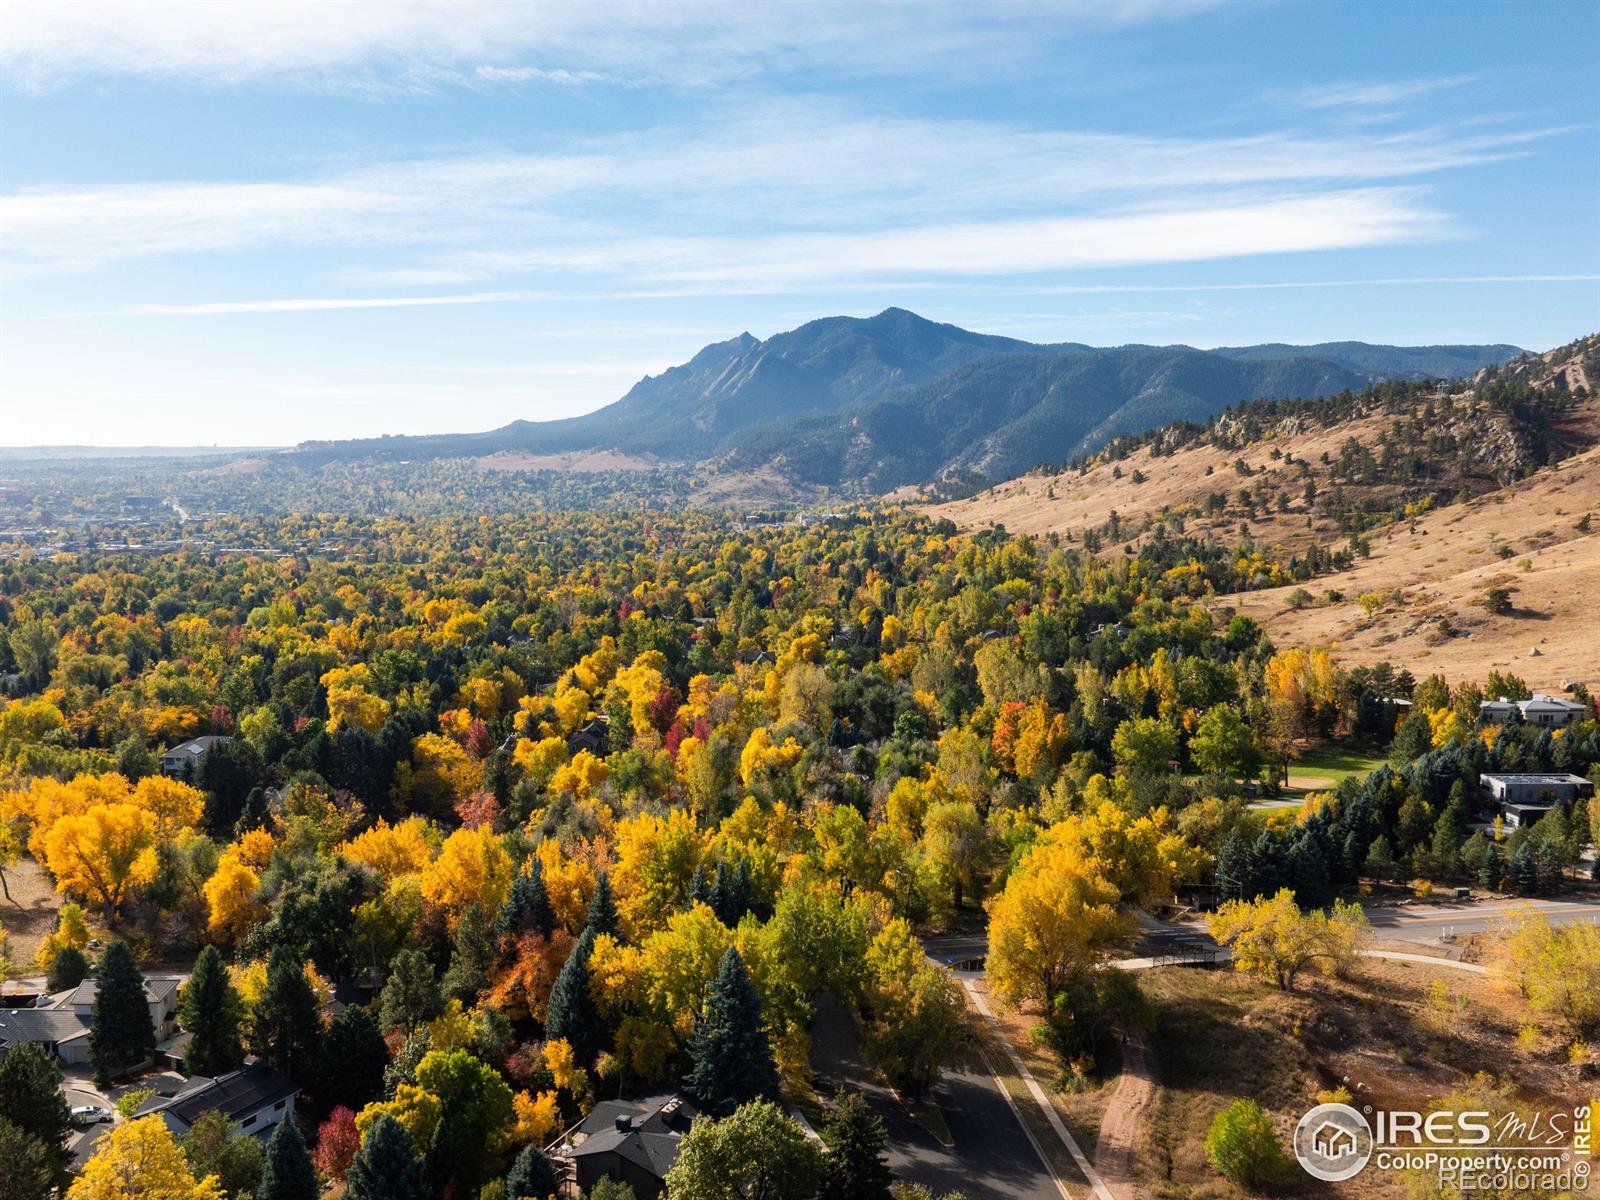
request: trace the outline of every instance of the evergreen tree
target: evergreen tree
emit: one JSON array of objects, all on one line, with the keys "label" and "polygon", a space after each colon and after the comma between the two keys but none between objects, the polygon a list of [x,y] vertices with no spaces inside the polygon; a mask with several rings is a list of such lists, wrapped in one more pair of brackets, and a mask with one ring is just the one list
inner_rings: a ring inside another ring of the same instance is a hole
[{"label": "evergreen tree", "polygon": [[1539,893],[1549,893],[1559,889],[1563,873],[1564,861],[1561,844],[1554,841],[1547,840],[1540,843],[1534,853],[1536,888]]},{"label": "evergreen tree", "polygon": [[10,1121],[0,1117],[0,1180],[4,1180],[4,1194],[8,1200],[51,1200],[57,1181],[49,1148],[36,1137],[26,1132]]},{"label": "evergreen tree", "polygon": [[454,937],[451,962],[441,982],[441,992],[445,999],[457,999],[469,1008],[488,984],[489,973],[495,964],[493,931],[489,914],[479,905],[471,905],[460,915]]},{"label": "evergreen tree", "polygon": [[1538,888],[1538,872],[1531,844],[1525,839],[1518,847],[1512,856],[1509,872],[1510,881],[1515,890],[1523,894],[1533,894]]},{"label": "evergreen tree", "polygon": [[52,962],[47,975],[46,990],[52,994],[75,989],[89,973],[89,963],[81,951],[75,946],[66,946],[56,956]]},{"label": "evergreen tree", "polygon": [[456,1150],[447,1119],[442,1116],[435,1125],[430,1143],[423,1160],[424,1175],[435,1195],[446,1193],[456,1172],[457,1162]]},{"label": "evergreen tree", "polygon": [[281,947],[273,951],[268,963],[266,987],[255,1009],[251,1041],[251,1051],[293,1081],[305,1084],[314,1079],[318,1061],[322,1030],[317,1000],[298,960],[289,949]]},{"label": "evergreen tree", "polygon": [[65,1189],[72,1158],[66,1144],[72,1131],[69,1106],[61,1090],[63,1075],[56,1057],[40,1043],[28,1042],[9,1048],[0,1059],[0,1119],[11,1123],[24,1134],[37,1140],[44,1148],[52,1180]]},{"label": "evergreen tree", "polygon": [[687,898],[691,906],[696,903],[705,904],[711,907],[712,889],[711,875],[707,872],[705,863],[702,859],[696,866],[692,875]]},{"label": "evergreen tree", "polygon": [[1302,836],[1296,840],[1287,857],[1289,885],[1304,908],[1320,908],[1332,899],[1331,877],[1326,857],[1317,841],[1310,836]]},{"label": "evergreen tree", "polygon": [[280,1122],[267,1143],[264,1168],[257,1200],[318,1200],[320,1192],[314,1167],[304,1141],[292,1118]]},{"label": "evergreen tree", "polygon": [[346,1200],[427,1200],[431,1195],[410,1133],[390,1115],[384,1113],[369,1127],[347,1176]]},{"label": "evergreen tree", "polygon": [[155,1049],[155,1032],[141,974],[138,969],[131,949],[125,940],[117,939],[108,946],[99,965],[89,1040],[89,1053],[98,1086],[106,1087],[112,1078],[148,1061]]},{"label": "evergreen tree", "polygon": [[384,1093],[384,1072],[389,1063],[389,1053],[376,1019],[368,1007],[351,1005],[333,1019],[324,1038],[321,1059],[321,1080],[318,1087],[318,1098],[325,1111],[342,1106],[358,1112],[368,1103],[378,1099]]},{"label": "evergreen tree", "polygon": [[760,999],[738,951],[731,946],[725,953],[693,1032],[689,1051],[694,1068],[685,1082],[686,1091],[712,1116],[724,1117],[749,1100],[776,1095],[779,1079],[770,1046],[763,1028]]},{"label": "evergreen tree", "polygon": [[885,1158],[888,1142],[882,1120],[874,1114],[860,1094],[846,1094],[841,1091],[821,1135],[830,1148],[824,1166],[823,1182],[817,1200],[890,1200],[892,1175]]},{"label": "evergreen tree", "polygon": [[1363,869],[1368,876],[1380,880],[1392,879],[1397,869],[1389,839],[1385,836],[1379,836],[1370,846]]},{"label": "evergreen tree", "polygon": [[1218,850],[1215,871],[1217,897],[1218,903],[1245,898],[1245,889],[1253,876],[1250,848],[1236,828],[1229,833]]},{"label": "evergreen tree", "polygon": [[539,1147],[531,1144],[524,1147],[515,1160],[504,1181],[506,1200],[544,1200],[559,1192],[560,1180],[552,1163]]},{"label": "evergreen tree", "polygon": [[498,938],[515,938],[523,933],[534,932],[547,937],[553,932],[556,922],[543,877],[542,863],[537,856],[533,856],[527,870],[517,875],[513,881],[509,895],[497,918],[495,932]]},{"label": "evergreen tree", "polygon": [[549,997],[545,1022],[545,1032],[548,1039],[565,1039],[572,1045],[577,1062],[586,1065],[591,1063],[606,1041],[606,1030],[590,992],[589,981],[589,962],[596,934],[586,927],[557,976]]},{"label": "evergreen tree", "polygon": [[185,1055],[185,1065],[192,1074],[214,1077],[236,1069],[242,1065],[244,1054],[240,1038],[240,1008],[237,995],[231,986],[220,954],[214,946],[208,945],[201,950],[183,994],[180,1009],[180,1023],[191,1035]]},{"label": "evergreen tree", "polygon": [[409,948],[398,951],[390,965],[390,973],[380,996],[380,1021],[385,1030],[396,1028],[410,1030],[438,1016],[443,1006],[442,997],[433,966],[420,950]]},{"label": "evergreen tree", "polygon": [[588,911],[585,930],[597,936],[604,933],[615,937],[620,936],[620,924],[608,873],[602,870],[598,875],[595,890]]},{"label": "evergreen tree", "polygon": [[1477,881],[1481,888],[1492,891],[1499,889],[1504,872],[1503,859],[1499,846],[1491,842],[1484,857],[1482,866],[1479,870]]}]

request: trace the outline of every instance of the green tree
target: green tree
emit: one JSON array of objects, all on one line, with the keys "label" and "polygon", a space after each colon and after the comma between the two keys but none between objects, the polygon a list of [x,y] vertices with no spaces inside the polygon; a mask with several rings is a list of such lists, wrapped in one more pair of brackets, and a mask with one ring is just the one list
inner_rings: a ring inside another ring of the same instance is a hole
[{"label": "green tree", "polygon": [[54,629],[42,619],[34,618],[17,623],[12,629],[8,638],[13,658],[30,691],[42,691],[48,683],[57,661],[59,639]]},{"label": "green tree", "polygon": [[256,1196],[260,1191],[266,1156],[261,1141],[247,1134],[234,1134],[231,1120],[221,1112],[215,1110],[202,1115],[179,1141],[197,1179],[214,1174],[229,1197]]},{"label": "green tree", "polygon": [[97,1083],[104,1088],[114,1078],[150,1060],[155,1048],[155,1032],[142,976],[137,967],[131,948],[124,939],[116,939],[108,946],[99,964],[89,1039],[89,1052]]},{"label": "green tree", "polygon": [[882,1121],[871,1109],[860,1094],[840,1091],[821,1133],[829,1148],[818,1200],[889,1200],[892,1175],[885,1157],[888,1141]]},{"label": "green tree", "polygon": [[4,1191],[9,1200],[49,1200],[58,1182],[49,1148],[38,1138],[6,1119],[0,1117],[0,1180],[4,1180]]},{"label": "green tree", "polygon": [[577,1061],[586,1066],[592,1062],[606,1041],[606,1030],[591,993],[589,982],[589,961],[593,950],[595,933],[586,927],[558,974],[549,996],[545,1024],[546,1037],[552,1040],[564,1039],[572,1046]]},{"label": "green tree", "polygon": [[191,1037],[185,1056],[185,1065],[192,1074],[214,1077],[236,1069],[242,1064],[244,1055],[240,1035],[241,1008],[238,995],[231,985],[220,954],[214,946],[208,944],[200,952],[180,1002],[180,1021]]},{"label": "green tree", "polygon": [[1207,710],[1201,718],[1190,742],[1190,752],[1196,764],[1204,773],[1231,777],[1248,776],[1254,772],[1256,755],[1251,731],[1235,707],[1227,704],[1220,704]]},{"label": "green tree", "polygon": [[597,936],[601,934],[620,935],[620,921],[608,872],[602,871],[598,874],[594,893],[588,910],[585,930]]},{"label": "green tree", "polygon": [[267,1143],[260,1187],[256,1200],[318,1200],[320,1191],[314,1167],[304,1141],[293,1120],[285,1120],[279,1123]]},{"label": "green tree", "polygon": [[1209,1129],[1205,1141],[1208,1158],[1217,1170],[1237,1183],[1252,1186],[1271,1182],[1282,1168],[1286,1160],[1270,1119],[1255,1100],[1240,1099],[1218,1114]]},{"label": "green tree", "polygon": [[420,950],[408,948],[397,953],[390,965],[390,973],[380,996],[380,1020],[384,1030],[398,1028],[409,1030],[436,1017],[442,1009],[443,1001],[434,968]]},{"label": "green tree", "polygon": [[439,1099],[441,1106],[441,1127],[446,1133],[456,1178],[467,1194],[474,1194],[489,1176],[494,1143],[514,1113],[512,1092],[499,1073],[466,1051],[458,1049],[446,1052],[434,1051],[425,1056],[417,1068],[418,1085]]},{"label": "green tree", "polygon": [[321,1106],[328,1111],[341,1106],[357,1111],[382,1095],[384,1088],[384,1072],[389,1063],[388,1049],[376,1020],[369,1008],[362,1006],[349,1006],[330,1022],[323,1042],[317,1093]]},{"label": "green tree", "polygon": [[61,1090],[63,1075],[58,1061],[42,1044],[30,1042],[10,1048],[0,1059],[0,1118],[9,1122],[44,1146],[54,1182],[65,1186],[72,1157],[65,1145],[72,1131],[69,1106]]},{"label": "green tree", "polygon": [[763,1024],[760,998],[738,951],[730,946],[723,956],[692,1035],[689,1051],[693,1066],[684,1087],[706,1112],[724,1117],[748,1101],[776,1095],[780,1081]]},{"label": "green tree", "polygon": [[544,1200],[559,1193],[560,1180],[552,1163],[539,1147],[530,1144],[524,1147],[515,1160],[504,1181],[507,1200]]},{"label": "green tree", "polygon": [[823,1154],[798,1126],[772,1101],[759,1100],[746,1104],[724,1119],[703,1118],[695,1122],[681,1144],[679,1156],[667,1177],[667,1200],[812,1200],[822,1179]]},{"label": "green tree", "polygon": [[471,905],[459,918],[453,941],[452,958],[441,982],[441,991],[445,999],[456,999],[470,1007],[488,983],[489,973],[495,964],[493,925],[489,915],[481,905]]},{"label": "green tree", "polygon": [[533,856],[527,871],[518,874],[513,881],[510,893],[496,920],[495,932],[498,937],[514,939],[522,933],[535,932],[547,938],[553,932],[556,921],[544,881],[542,863],[538,856]]},{"label": "green tree", "polygon": [[321,1020],[316,997],[304,974],[301,963],[289,949],[280,946],[269,958],[266,987],[255,1009],[251,1040],[251,1051],[292,1080],[309,1081],[315,1078],[322,1033]]},{"label": "green tree", "polygon": [[408,1131],[391,1116],[383,1114],[368,1129],[347,1176],[346,1200],[429,1200],[431,1190],[426,1183],[414,1141]]},{"label": "green tree", "polygon": [[1112,752],[1118,766],[1131,775],[1152,774],[1166,770],[1169,762],[1177,753],[1178,737],[1173,727],[1156,718],[1148,717],[1124,721],[1117,729],[1112,740]]},{"label": "green tree", "polygon": [[89,973],[89,964],[81,950],[74,946],[67,946],[60,951],[52,962],[47,977],[46,988],[49,993],[53,994],[76,988]]}]

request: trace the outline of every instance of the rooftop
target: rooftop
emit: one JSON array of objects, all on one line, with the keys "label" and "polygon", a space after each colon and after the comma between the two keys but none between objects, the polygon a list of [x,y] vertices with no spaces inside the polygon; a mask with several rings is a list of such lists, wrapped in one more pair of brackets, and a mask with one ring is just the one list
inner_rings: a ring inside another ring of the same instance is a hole
[{"label": "rooftop", "polygon": [[300,1087],[266,1063],[255,1062],[215,1079],[197,1079],[192,1086],[170,1099],[149,1106],[143,1111],[169,1113],[187,1126],[191,1126],[209,1111],[220,1111],[235,1121],[297,1094]]}]

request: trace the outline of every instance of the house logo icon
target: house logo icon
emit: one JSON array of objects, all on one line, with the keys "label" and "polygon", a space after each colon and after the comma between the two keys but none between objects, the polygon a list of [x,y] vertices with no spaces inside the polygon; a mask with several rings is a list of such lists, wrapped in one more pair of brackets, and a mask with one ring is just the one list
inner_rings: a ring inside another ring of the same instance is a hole
[{"label": "house logo icon", "polygon": [[1320,1180],[1334,1182],[1350,1179],[1365,1167],[1373,1151],[1372,1131],[1366,1117],[1349,1105],[1332,1103],[1318,1105],[1303,1116],[1295,1130],[1293,1144],[1296,1157],[1307,1173]]}]

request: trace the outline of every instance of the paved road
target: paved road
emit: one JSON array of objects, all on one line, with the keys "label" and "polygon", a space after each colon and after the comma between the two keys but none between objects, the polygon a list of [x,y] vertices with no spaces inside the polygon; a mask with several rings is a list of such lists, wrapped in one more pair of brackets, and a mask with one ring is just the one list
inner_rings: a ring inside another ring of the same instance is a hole
[{"label": "paved road", "polygon": [[1600,925],[1600,899],[1570,898],[1482,902],[1467,901],[1434,903],[1395,907],[1371,907],[1366,912],[1376,934],[1401,940],[1432,942],[1446,937],[1479,933],[1496,928],[1521,912],[1531,910],[1544,916],[1555,925],[1589,921]]},{"label": "paved road", "polygon": [[1060,1193],[992,1076],[979,1064],[946,1071],[937,1094],[955,1144],[947,1148],[910,1117],[861,1063],[856,1028],[850,1014],[831,997],[823,998],[813,1024],[811,1060],[819,1093],[829,1095],[839,1087],[862,1094],[885,1123],[890,1143],[889,1162],[897,1178],[931,1187],[936,1193],[959,1190],[972,1200],[1060,1200]]}]

